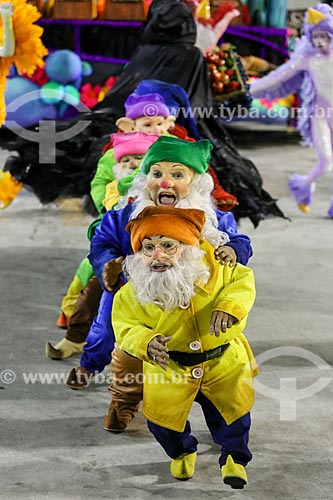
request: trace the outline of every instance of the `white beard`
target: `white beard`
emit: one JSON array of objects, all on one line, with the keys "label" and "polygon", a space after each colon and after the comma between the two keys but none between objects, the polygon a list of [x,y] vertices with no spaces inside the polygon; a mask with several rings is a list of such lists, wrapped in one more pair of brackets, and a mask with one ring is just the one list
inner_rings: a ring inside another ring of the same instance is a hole
[{"label": "white beard", "polygon": [[164,310],[168,310],[176,308],[185,308],[189,307],[191,298],[195,293],[196,284],[204,284],[208,281],[210,274],[207,266],[202,261],[204,253],[200,248],[188,245],[184,245],[181,257],[175,262],[173,266],[161,273],[154,272],[148,267],[143,264],[141,252],[134,255],[127,256],[124,262],[124,271],[127,278],[132,281],[138,302],[142,305],[151,304],[156,304]]},{"label": "white beard", "polygon": [[126,177],[132,173],[133,173],[133,169],[129,168],[131,167],[126,168],[122,168],[120,164],[118,163],[117,163],[113,166],[112,170],[115,180],[119,180],[125,177]]},{"label": "white beard", "polygon": [[[178,208],[191,208],[203,210],[206,216],[206,222],[200,235],[215,248],[216,248],[229,242],[229,236],[224,232],[217,230],[218,222],[215,211],[215,205],[211,193],[214,187],[212,177],[208,174],[200,174],[196,173],[190,186],[190,190],[189,194],[186,198],[179,200],[175,206]],[[134,203],[134,209],[131,215],[131,219],[136,218],[139,213],[147,206],[155,206],[155,203],[151,200],[150,195],[147,189],[147,176],[138,174],[135,179],[132,187],[129,191],[127,197],[137,197]]]}]

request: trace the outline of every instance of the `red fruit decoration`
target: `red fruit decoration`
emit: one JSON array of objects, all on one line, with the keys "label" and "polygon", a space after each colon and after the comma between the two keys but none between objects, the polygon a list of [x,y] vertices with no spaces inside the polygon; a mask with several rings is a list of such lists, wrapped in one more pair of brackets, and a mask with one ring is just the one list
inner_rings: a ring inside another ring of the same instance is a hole
[{"label": "red fruit decoration", "polygon": [[210,52],[206,54],[206,59],[208,62],[209,63],[217,64],[219,62],[220,58],[218,54],[216,53]]},{"label": "red fruit decoration", "polygon": [[206,53],[206,59],[211,78],[212,92],[214,96],[223,100],[223,98],[228,98],[232,92],[239,92],[244,90],[243,82],[237,66],[237,57],[233,50],[232,44],[225,44],[220,47],[216,46],[212,51]]},{"label": "red fruit decoration", "polygon": [[218,94],[222,94],[224,90],[224,84],[220,81],[212,84],[213,93]]}]

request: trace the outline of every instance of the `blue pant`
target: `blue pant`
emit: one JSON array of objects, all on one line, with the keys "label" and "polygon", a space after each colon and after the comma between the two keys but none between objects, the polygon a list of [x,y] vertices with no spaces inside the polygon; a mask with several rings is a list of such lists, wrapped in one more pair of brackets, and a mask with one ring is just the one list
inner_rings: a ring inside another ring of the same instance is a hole
[{"label": "blue pant", "polygon": [[[249,433],[251,422],[250,413],[248,413],[228,426],[225,421],[214,405],[199,391],[196,397],[195,401],[201,405],[207,425],[215,442],[221,446],[221,454],[219,460],[220,468],[226,463],[227,456],[231,455],[234,461],[244,466],[252,459],[252,455],[248,447]],[[148,427],[156,439],[164,449],[167,455],[172,459],[176,458],[184,453],[192,453],[196,451],[198,442],[196,438],[191,434],[191,428],[188,420],[183,432],[177,432],[147,421]]]},{"label": "blue pant", "polygon": [[113,301],[113,295],[107,291],[103,291],[97,315],[94,319],[89,331],[84,348],[84,352],[80,360],[80,365],[93,373],[96,372],[102,372],[105,367],[111,362],[111,353],[113,349],[115,340],[114,334],[111,322],[111,316]]}]

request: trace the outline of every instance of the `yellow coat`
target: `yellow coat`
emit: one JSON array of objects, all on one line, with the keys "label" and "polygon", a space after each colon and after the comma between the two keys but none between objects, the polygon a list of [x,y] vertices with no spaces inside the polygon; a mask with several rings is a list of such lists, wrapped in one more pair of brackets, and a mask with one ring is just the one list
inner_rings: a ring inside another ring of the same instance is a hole
[{"label": "yellow coat", "polygon": [[[211,274],[207,284],[198,288],[196,295],[192,298],[190,308],[185,310],[179,308],[166,312],[154,304],[142,306],[137,301],[132,283],[128,283],[117,292],[114,299],[112,321],[117,343],[121,349],[138,358],[143,360],[144,386],[144,396],[143,413],[146,418],[154,423],[179,432],[183,432],[194,399],[199,390],[214,404],[229,425],[249,411],[254,403],[253,377],[258,371],[251,348],[242,332],[245,326],[248,313],[254,303],[255,295],[255,288],[252,270],[240,264],[233,267],[215,262],[213,247],[206,242],[201,242],[201,248],[206,251],[204,260],[209,267]],[[166,372],[161,369],[147,354],[148,343],[158,334],[174,337],[167,345],[168,349],[190,353],[197,353],[212,349],[222,344],[231,343],[221,357],[190,367],[181,366],[171,359]],[[234,315],[239,321],[218,338],[209,334],[210,317],[213,310],[219,310]],[[193,341],[199,342],[199,349],[193,350]]]},{"label": "yellow coat", "polygon": [[105,197],[103,201],[103,204],[106,210],[112,210],[114,206],[118,202],[121,197],[118,190],[118,180],[113,180],[115,181],[109,182],[106,186],[106,188]]}]

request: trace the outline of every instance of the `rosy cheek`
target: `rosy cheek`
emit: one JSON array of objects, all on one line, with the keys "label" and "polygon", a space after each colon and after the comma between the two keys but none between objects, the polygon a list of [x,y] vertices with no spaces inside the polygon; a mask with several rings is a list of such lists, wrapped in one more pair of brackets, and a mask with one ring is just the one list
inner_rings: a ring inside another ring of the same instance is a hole
[{"label": "rosy cheek", "polygon": [[180,185],[182,186],[178,186],[176,189],[180,197],[186,197],[189,193],[189,186],[185,185],[187,186]]},{"label": "rosy cheek", "polygon": [[147,188],[150,192],[151,191],[156,187],[156,182],[154,181],[149,181],[147,184]]}]

